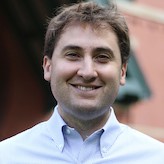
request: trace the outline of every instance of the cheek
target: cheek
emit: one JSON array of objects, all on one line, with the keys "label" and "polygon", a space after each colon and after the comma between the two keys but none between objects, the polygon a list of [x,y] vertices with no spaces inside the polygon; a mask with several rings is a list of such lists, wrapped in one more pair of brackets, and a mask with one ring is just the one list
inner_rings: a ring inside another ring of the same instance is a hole
[{"label": "cheek", "polygon": [[67,100],[68,96],[68,90],[69,92],[68,84],[67,82],[74,76],[76,71],[75,70],[72,66],[67,64],[63,64],[60,62],[58,63],[53,67],[51,75],[51,89],[54,96],[57,101],[59,102],[64,99],[65,100]]},{"label": "cheek", "polygon": [[51,77],[52,77],[51,80],[58,83],[65,82],[67,81],[75,75],[77,71],[76,66],[73,65],[75,64],[72,64],[64,62],[56,62],[52,70]]},{"label": "cheek", "polygon": [[105,67],[99,71],[99,74],[100,78],[104,80],[104,82],[109,83],[113,82],[117,84],[119,84],[120,80],[120,76],[121,72],[120,73],[120,68],[119,68],[115,66],[109,65],[111,66],[109,66],[105,68]]}]

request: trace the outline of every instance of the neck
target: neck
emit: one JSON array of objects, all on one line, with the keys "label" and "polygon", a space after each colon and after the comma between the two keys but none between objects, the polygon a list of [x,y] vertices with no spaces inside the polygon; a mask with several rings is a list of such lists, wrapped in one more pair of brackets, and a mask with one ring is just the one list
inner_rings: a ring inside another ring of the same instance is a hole
[{"label": "neck", "polygon": [[91,134],[100,129],[104,126],[107,121],[107,120],[109,117],[109,111],[103,118],[101,117],[91,120],[83,121],[75,121],[74,124],[75,126],[74,127],[79,133],[83,139],[84,140],[90,136]]},{"label": "neck", "polygon": [[69,126],[77,130],[83,139],[84,140],[89,136],[96,131],[100,129],[104,126],[108,119],[110,115],[110,110],[107,110],[104,114],[96,118],[89,120],[83,120],[76,118],[72,116],[69,116],[67,113],[67,117],[65,117],[59,112],[61,116],[68,125]]}]

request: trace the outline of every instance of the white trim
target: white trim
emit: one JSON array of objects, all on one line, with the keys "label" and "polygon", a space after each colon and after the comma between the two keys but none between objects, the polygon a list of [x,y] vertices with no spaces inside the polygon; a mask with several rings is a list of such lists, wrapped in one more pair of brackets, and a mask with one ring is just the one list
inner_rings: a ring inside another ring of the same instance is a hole
[{"label": "white trim", "polygon": [[135,2],[118,1],[117,0],[117,5],[120,11],[126,14],[142,18],[143,19],[147,19],[145,20],[151,21],[162,24],[164,24],[164,10],[156,9],[158,8],[153,8],[143,5],[139,4],[141,5],[135,3]]}]

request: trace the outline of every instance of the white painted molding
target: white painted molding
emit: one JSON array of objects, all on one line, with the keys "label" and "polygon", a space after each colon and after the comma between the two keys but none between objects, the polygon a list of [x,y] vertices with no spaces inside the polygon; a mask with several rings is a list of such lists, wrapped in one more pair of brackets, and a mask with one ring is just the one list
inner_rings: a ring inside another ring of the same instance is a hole
[{"label": "white painted molding", "polygon": [[141,5],[135,3],[135,2],[118,1],[117,0],[117,5],[120,11],[126,14],[137,17],[150,21],[161,24],[164,24],[164,10],[156,9],[158,8],[153,8],[143,5],[139,4]]}]

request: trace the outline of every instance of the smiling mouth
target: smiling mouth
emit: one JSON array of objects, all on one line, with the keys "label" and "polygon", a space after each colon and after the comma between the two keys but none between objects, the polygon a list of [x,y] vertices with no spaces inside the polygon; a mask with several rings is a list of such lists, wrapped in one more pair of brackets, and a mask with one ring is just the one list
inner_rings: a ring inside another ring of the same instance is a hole
[{"label": "smiling mouth", "polygon": [[95,90],[101,87],[99,86],[87,86],[75,85],[71,85],[74,87],[82,91],[90,91]]}]

